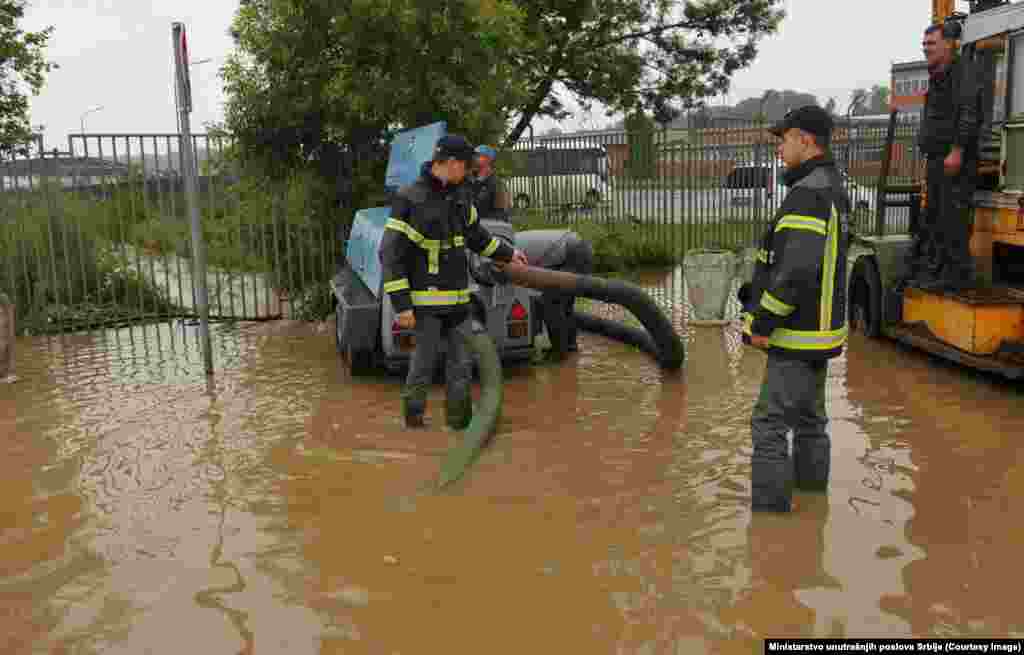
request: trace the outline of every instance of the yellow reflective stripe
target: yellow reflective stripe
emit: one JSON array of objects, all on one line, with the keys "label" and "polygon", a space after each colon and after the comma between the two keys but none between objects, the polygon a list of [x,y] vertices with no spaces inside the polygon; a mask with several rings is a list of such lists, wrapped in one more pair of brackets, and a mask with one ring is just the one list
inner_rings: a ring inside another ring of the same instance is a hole
[{"label": "yellow reflective stripe", "polygon": [[468,303],[470,299],[470,293],[468,289],[463,290],[449,291],[415,291],[411,292],[411,298],[414,305],[421,306],[444,306]]},{"label": "yellow reflective stripe", "polygon": [[819,331],[807,331],[778,328],[774,330],[769,338],[770,345],[791,350],[812,351],[826,351],[841,347],[845,342],[848,335],[848,328],[845,326],[837,330]]},{"label": "yellow reflective stripe", "polygon": [[470,204],[470,215],[468,223],[470,225],[474,224],[478,219],[478,213],[474,205]]},{"label": "yellow reflective stripe", "polygon": [[768,251],[764,249],[760,249],[757,254],[757,260],[763,263],[768,264]]},{"label": "yellow reflective stripe", "polygon": [[754,318],[752,314],[748,312],[741,313],[742,323],[742,331],[749,336],[752,336],[752,325]]},{"label": "yellow reflective stripe", "polygon": [[409,282],[407,278],[403,278],[387,282],[382,286],[385,293],[390,293],[410,288]]},{"label": "yellow reflective stripe", "polygon": [[776,315],[784,317],[792,314],[795,310],[795,306],[790,305],[781,301],[765,290],[762,294],[760,303],[762,307]]},{"label": "yellow reflective stripe", "polygon": [[461,247],[465,245],[465,240],[463,236],[456,236],[453,240],[455,248],[456,247]]},{"label": "yellow reflective stripe", "polygon": [[835,288],[835,277],[838,255],[838,214],[834,205],[828,227],[828,232],[823,257],[824,261],[822,267],[823,274],[820,307],[820,330],[829,330],[832,326],[833,299]]},{"label": "yellow reflective stripe", "polygon": [[497,238],[492,237],[491,241],[488,243],[487,247],[483,250],[481,254],[486,257],[489,257],[497,251],[499,244]]},{"label": "yellow reflective stripe", "polygon": [[419,244],[425,240],[425,237],[409,224],[398,219],[393,218],[389,218],[385,225],[385,229],[391,229],[403,233],[413,242]]},{"label": "yellow reflective stripe", "polygon": [[439,255],[441,248],[441,242],[438,240],[431,240],[425,239],[420,243],[418,244],[421,248],[427,251],[428,259],[428,273],[435,274],[439,272]]},{"label": "yellow reflective stripe", "polygon": [[434,274],[438,273],[439,265],[439,253],[441,249],[441,242],[437,240],[430,240],[406,222],[393,218],[389,218],[385,225],[385,229],[395,230],[404,234],[415,244],[427,251],[428,259],[428,272]]},{"label": "yellow reflective stripe", "polygon": [[775,230],[777,232],[783,229],[790,229],[810,231],[823,235],[826,235],[828,225],[825,220],[809,216],[794,215],[790,214],[782,217],[777,224]]}]

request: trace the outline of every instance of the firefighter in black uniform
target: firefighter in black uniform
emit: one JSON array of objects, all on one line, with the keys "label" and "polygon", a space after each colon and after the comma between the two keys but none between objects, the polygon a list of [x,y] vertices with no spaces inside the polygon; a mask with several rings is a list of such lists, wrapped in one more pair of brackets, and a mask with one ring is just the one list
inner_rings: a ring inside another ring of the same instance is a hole
[{"label": "firefighter in black uniform", "polygon": [[[528,258],[535,266],[587,275],[593,271],[593,251],[591,245],[574,232],[566,232],[556,240],[552,240],[549,234],[527,234],[518,242]],[[503,221],[511,223],[509,194],[504,183],[494,172],[494,163],[497,157],[497,151],[490,146],[482,145],[476,147],[476,172],[472,179],[474,201],[480,218]],[[546,325],[551,344],[550,354],[558,360],[568,353],[578,351],[578,333],[574,315],[575,296],[558,290],[545,290],[539,300],[539,318]]]},{"label": "firefighter in black uniform", "polygon": [[527,263],[522,253],[496,239],[480,224],[468,185],[463,184],[474,151],[468,141],[459,135],[449,135],[440,139],[435,147],[432,161],[424,163],[419,180],[397,191],[381,245],[384,291],[388,293],[400,327],[407,329],[415,328],[416,344],[402,396],[404,421],[408,427],[423,427],[427,396],[442,339],[447,342],[446,381],[446,413],[448,425],[454,429],[463,429],[469,424],[472,414],[470,390],[473,360],[462,337],[470,328],[468,264],[466,246],[483,256],[502,262],[514,261]]},{"label": "firefighter in black uniform", "polygon": [[[744,342],[767,351],[766,371],[759,397],[752,412],[752,509],[787,512],[792,509],[792,486],[805,490],[827,491],[830,468],[830,439],[826,430],[825,386],[828,360],[841,354],[847,338],[846,305],[846,257],[848,248],[850,203],[837,168],[828,153],[833,125],[830,115],[813,104],[792,111],[770,131],[782,139],[777,150],[786,167],[784,182],[790,189],[762,241],[753,281],[740,290],[744,307]],[[791,428],[794,433],[793,458],[789,456],[787,434]]]},{"label": "firefighter in black uniform", "polygon": [[471,179],[474,201],[480,218],[511,222],[509,195],[504,182],[495,174],[493,166],[497,156],[496,150],[490,146],[480,145],[475,149],[476,161],[476,170]]},{"label": "firefighter in black uniform", "polygon": [[925,286],[940,286],[953,290],[961,290],[974,284],[974,269],[969,247],[972,199],[975,191],[981,116],[981,88],[971,73],[969,63],[956,54],[955,27],[938,24],[926,28],[923,42],[930,78],[923,113],[919,145],[926,160],[926,208],[909,253],[907,281]]}]

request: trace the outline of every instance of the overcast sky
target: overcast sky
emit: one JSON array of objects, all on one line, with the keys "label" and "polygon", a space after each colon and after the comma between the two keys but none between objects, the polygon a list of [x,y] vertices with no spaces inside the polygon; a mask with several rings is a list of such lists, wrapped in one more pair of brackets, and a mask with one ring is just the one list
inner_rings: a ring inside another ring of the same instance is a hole
[{"label": "overcast sky", "polygon": [[[193,132],[201,132],[204,122],[221,120],[223,97],[218,71],[233,46],[226,32],[238,5],[238,0],[30,0],[23,27],[32,31],[52,24],[56,28],[48,49],[48,58],[61,66],[51,73],[42,94],[32,100],[32,124],[44,125],[47,148],[57,145],[65,150],[69,132],[79,132],[82,112],[101,104],[104,108],[86,116],[86,133],[140,133],[175,132],[176,120],[171,82],[173,69],[169,26],[176,20],[186,23],[191,61],[209,58],[213,61],[193,67],[192,82],[195,108],[192,114]],[[764,41],[758,58],[751,67],[735,76],[729,102],[734,103],[770,88],[789,89],[814,93],[823,104],[828,97],[835,96],[845,110],[851,88],[888,82],[890,63],[918,59],[921,31],[931,16],[931,0],[787,0],[788,15],[778,34]],[[561,126],[565,129],[584,124],[579,120]],[[536,129],[542,131],[552,124],[537,122]]]}]

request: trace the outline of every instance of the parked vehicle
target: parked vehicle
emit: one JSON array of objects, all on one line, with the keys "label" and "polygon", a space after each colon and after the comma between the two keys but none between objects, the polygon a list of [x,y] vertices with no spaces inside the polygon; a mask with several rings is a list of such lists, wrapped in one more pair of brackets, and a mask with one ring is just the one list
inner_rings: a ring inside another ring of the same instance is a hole
[{"label": "parked vehicle", "polygon": [[527,209],[532,207],[593,208],[606,201],[610,191],[610,179],[608,171],[608,156],[605,147],[594,146],[581,148],[544,147],[522,151],[512,151],[505,156],[513,158],[513,173],[505,176],[515,209]]},{"label": "parked vehicle", "polygon": [[[784,165],[777,160],[772,163],[752,164],[742,164],[734,168],[722,182],[727,206],[731,209],[739,209],[759,206],[774,212],[781,203],[787,190],[783,182]],[[856,214],[871,215],[876,209],[875,191],[850,179],[844,172],[844,181]]]}]

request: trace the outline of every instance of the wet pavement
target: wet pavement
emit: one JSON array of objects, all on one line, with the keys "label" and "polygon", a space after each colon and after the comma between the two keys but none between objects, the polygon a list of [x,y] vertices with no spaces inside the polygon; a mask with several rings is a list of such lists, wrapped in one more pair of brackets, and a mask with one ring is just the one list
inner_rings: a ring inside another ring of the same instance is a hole
[{"label": "wet pavement", "polygon": [[[562,364],[508,369],[500,431],[464,480],[440,495],[426,490],[455,436],[438,428],[413,433],[400,429],[397,378],[350,380],[336,356],[330,326],[281,322],[213,326],[217,376],[206,383],[194,326],[168,325],[17,342],[17,383],[0,389],[0,653],[607,653],[611,654],[760,653],[764,636],[1023,636],[1024,618],[1019,602],[1024,500],[1024,388],[948,365],[890,343],[853,338],[849,352],[830,367],[828,396],[833,438],[832,488],[828,496],[801,495],[797,514],[754,517],[749,513],[749,416],[765,361],[761,353],[744,348],[733,329],[695,328],[686,332],[688,360],[683,375],[664,375],[646,354],[599,337],[584,336],[580,353]],[[443,426],[443,389],[431,395],[431,426]],[[677,293],[678,273],[654,284],[664,298]]]}]

